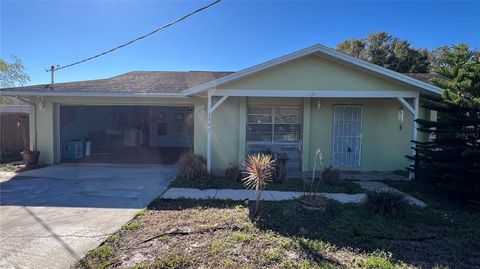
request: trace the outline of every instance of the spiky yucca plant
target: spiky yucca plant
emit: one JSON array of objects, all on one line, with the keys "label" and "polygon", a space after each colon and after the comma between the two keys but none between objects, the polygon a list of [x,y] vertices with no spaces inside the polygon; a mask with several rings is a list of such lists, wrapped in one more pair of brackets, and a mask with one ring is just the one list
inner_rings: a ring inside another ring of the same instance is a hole
[{"label": "spiky yucca plant", "polygon": [[273,166],[275,161],[273,160],[271,155],[265,154],[253,154],[248,156],[247,160],[243,162],[244,172],[245,176],[242,180],[244,184],[247,189],[255,189],[256,197],[255,214],[257,214],[260,200],[261,192],[271,180]]}]

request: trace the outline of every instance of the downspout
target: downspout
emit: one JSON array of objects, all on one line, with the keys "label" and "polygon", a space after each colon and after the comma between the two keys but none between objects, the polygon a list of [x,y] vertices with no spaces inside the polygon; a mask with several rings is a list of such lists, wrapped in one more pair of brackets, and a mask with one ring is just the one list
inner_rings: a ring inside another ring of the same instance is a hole
[{"label": "downspout", "polygon": [[34,108],[34,144],[32,149],[30,150],[37,151],[37,106],[35,102],[32,102],[28,100],[20,98],[21,97],[16,96],[17,99],[28,104],[33,106]]}]

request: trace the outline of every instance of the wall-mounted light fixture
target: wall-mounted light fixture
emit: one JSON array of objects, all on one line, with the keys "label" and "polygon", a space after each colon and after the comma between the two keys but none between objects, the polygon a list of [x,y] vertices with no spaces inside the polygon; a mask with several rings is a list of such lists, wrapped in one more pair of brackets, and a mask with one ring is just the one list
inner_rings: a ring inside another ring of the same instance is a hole
[{"label": "wall-mounted light fixture", "polygon": [[403,107],[400,107],[398,111],[398,121],[400,122],[399,126],[399,130],[402,130],[402,124],[404,120],[404,111]]},{"label": "wall-mounted light fixture", "polygon": [[38,103],[39,109],[40,111],[45,112],[46,110],[46,105],[43,97],[39,97],[39,101]]},{"label": "wall-mounted light fixture", "polygon": [[317,100],[315,106],[315,108],[317,111],[321,109],[322,105],[322,104],[321,100]]},{"label": "wall-mounted light fixture", "polygon": [[401,107],[400,106],[398,113],[398,121],[403,122],[404,120],[404,109]]}]

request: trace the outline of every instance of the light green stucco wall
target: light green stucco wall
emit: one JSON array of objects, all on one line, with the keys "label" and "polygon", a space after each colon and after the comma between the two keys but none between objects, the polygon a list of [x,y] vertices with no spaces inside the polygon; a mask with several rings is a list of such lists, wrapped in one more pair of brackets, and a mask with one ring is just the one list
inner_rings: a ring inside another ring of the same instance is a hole
[{"label": "light green stucco wall", "polygon": [[[304,108],[304,103],[311,103],[310,113],[303,113],[309,115],[310,120],[305,122],[302,127],[304,131],[302,137],[309,137],[309,141],[304,141],[304,145],[307,149],[303,169],[308,170],[312,169],[313,156],[318,147],[325,153],[324,165],[331,165],[333,126],[333,105],[355,104],[362,106],[362,120],[361,163],[360,167],[348,168],[342,168],[348,170],[371,171],[390,171],[403,169],[409,165],[405,155],[411,154],[411,140],[413,132],[413,117],[409,112],[405,112],[404,122],[401,124],[398,120],[398,111],[401,106],[397,99],[322,99],[322,108],[318,110],[314,107],[318,99],[312,98],[247,98],[246,105],[300,106]],[[221,170],[230,162],[241,163],[245,150],[245,143],[240,143],[240,140],[245,141],[245,128],[239,129],[247,123],[239,121],[241,107],[238,97],[231,97],[213,113],[212,134],[212,168],[217,171]],[[206,148],[200,152],[206,157]],[[311,129],[306,136],[305,129]],[[402,130],[398,127],[402,124]],[[238,153],[243,151],[243,155]]]},{"label": "light green stucco wall", "polygon": [[[404,169],[408,164],[408,160],[403,156],[411,154],[410,146],[410,142],[413,132],[413,117],[411,113],[405,112],[404,122],[401,124],[398,120],[398,111],[401,106],[398,100],[394,99],[322,99],[322,105],[320,110],[315,109],[312,105],[311,114],[310,137],[310,155],[312,160],[317,148],[321,149],[325,155],[325,165],[332,165],[333,110],[334,105],[340,105],[353,104],[362,106],[362,127],[361,156],[360,167],[356,168],[343,168],[347,170],[380,171],[391,171],[399,169]],[[312,168],[310,163],[309,168]],[[401,129],[398,127],[402,125]]]},{"label": "light green stucco wall", "polygon": [[308,90],[388,90],[411,91],[414,90],[405,86],[377,76],[372,75],[315,55],[311,55],[288,63],[283,64],[226,84],[219,86],[218,89],[259,89],[292,90],[297,89]]}]

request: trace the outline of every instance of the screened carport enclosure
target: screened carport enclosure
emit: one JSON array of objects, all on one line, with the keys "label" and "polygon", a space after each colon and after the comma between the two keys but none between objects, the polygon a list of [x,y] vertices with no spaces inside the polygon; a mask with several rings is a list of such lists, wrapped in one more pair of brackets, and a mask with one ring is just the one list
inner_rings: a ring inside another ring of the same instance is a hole
[{"label": "screened carport enclosure", "polygon": [[193,114],[193,107],[187,106],[146,106],[102,105],[60,105],[60,154],[62,162],[106,163],[111,164],[175,164],[182,153],[193,150],[193,133],[194,129]]}]

